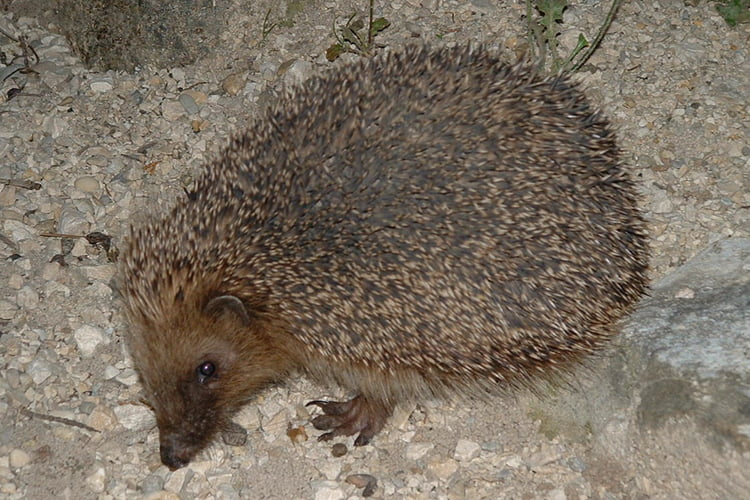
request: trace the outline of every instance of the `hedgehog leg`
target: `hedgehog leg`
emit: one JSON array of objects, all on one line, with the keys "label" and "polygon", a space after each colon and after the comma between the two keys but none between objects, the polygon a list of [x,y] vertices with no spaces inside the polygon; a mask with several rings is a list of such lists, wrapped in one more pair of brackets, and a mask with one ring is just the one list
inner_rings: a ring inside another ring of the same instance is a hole
[{"label": "hedgehog leg", "polygon": [[359,433],[354,443],[355,446],[362,446],[368,444],[374,435],[382,429],[392,412],[392,407],[378,401],[369,399],[360,395],[348,401],[344,402],[325,401],[319,400],[309,402],[307,405],[315,405],[321,408],[324,414],[313,418],[312,423],[316,429],[329,431],[319,436],[318,441],[327,441],[337,436],[347,436]]}]

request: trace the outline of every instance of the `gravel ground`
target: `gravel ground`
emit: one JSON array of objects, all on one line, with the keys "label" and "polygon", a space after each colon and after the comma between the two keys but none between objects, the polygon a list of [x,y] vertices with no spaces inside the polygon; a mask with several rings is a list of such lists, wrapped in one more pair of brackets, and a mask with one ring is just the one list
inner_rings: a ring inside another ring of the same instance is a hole
[{"label": "gravel ground", "polygon": [[[164,69],[143,68],[134,74],[92,72],[82,66],[63,39],[31,19],[0,13],[0,29],[29,40],[41,60],[29,72],[19,71],[3,80],[0,89],[0,285],[0,496],[7,498],[349,498],[364,494],[368,480],[377,479],[376,497],[423,498],[711,498],[711,491],[680,490],[681,471],[655,467],[652,477],[642,476],[628,459],[606,461],[591,455],[584,445],[544,437],[512,396],[485,403],[430,403],[401,412],[371,446],[353,449],[348,438],[343,456],[333,457],[331,445],[317,442],[303,403],[336,389],[316,387],[301,378],[266,392],[236,420],[249,431],[246,446],[214,445],[188,468],[170,472],[159,462],[157,433],[151,413],[140,401],[140,386],[122,345],[123,321],[113,290],[114,258],[128,226],[149,212],[164,210],[191,180],[199,167],[286,85],[346,62],[328,63],[323,54],[333,40],[330,25],[335,14],[343,17],[365,2],[318,2],[295,17],[293,27],[277,27],[264,40],[260,21],[270,5],[275,16],[279,6],[262,0],[247,12],[238,8],[225,32],[234,49],[188,67]],[[602,46],[579,75],[592,101],[601,106],[616,126],[627,160],[642,183],[644,204],[654,240],[653,275],[658,278],[717,239],[750,234],[750,118],[750,25],[729,29],[710,2],[626,1]],[[524,5],[508,2],[429,0],[424,2],[395,0],[380,11],[393,23],[378,39],[390,48],[400,46],[416,37],[442,44],[479,40],[507,51],[510,59],[524,47]],[[608,6],[605,2],[587,1],[568,9],[561,40],[568,48],[581,31],[591,39]],[[0,35],[0,51],[8,61],[21,53],[19,44]],[[103,233],[104,238],[81,238],[93,232]]]}]

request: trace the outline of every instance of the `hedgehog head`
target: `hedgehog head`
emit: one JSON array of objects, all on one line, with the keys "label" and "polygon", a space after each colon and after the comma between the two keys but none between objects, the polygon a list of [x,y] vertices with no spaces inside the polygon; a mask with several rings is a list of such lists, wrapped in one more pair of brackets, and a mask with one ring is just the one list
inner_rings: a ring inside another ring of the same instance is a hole
[{"label": "hedgehog head", "polygon": [[[173,469],[184,466],[230,424],[230,419],[258,390],[286,375],[289,361],[283,354],[283,342],[275,341],[273,323],[258,302],[248,295],[240,296],[227,292],[228,286],[197,265],[179,266],[179,259],[171,259],[169,249],[154,249],[136,232],[124,257],[121,286],[129,325],[127,342],[132,360],[144,389],[147,402],[155,412],[160,438],[161,462]],[[151,259],[140,259],[146,251],[151,255]]]}]

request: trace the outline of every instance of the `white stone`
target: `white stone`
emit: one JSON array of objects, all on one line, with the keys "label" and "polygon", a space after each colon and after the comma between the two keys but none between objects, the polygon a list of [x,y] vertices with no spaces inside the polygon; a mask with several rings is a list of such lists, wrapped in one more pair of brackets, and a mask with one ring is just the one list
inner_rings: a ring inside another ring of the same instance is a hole
[{"label": "white stone", "polygon": [[71,205],[66,205],[63,209],[60,215],[58,225],[58,232],[65,234],[70,234],[78,236],[88,233],[90,225],[85,216],[78,209]]},{"label": "white stone", "polygon": [[9,236],[14,242],[18,242],[37,237],[37,232],[30,226],[16,220],[8,219],[3,224],[5,234]]},{"label": "white stone", "polygon": [[49,363],[40,360],[36,360],[30,364],[27,370],[27,372],[31,377],[33,381],[36,385],[40,385],[51,376],[52,372]]},{"label": "white stone", "polygon": [[512,468],[516,468],[520,467],[523,463],[523,460],[517,455],[512,455],[505,460],[505,465]]},{"label": "white stone", "polygon": [[456,448],[454,454],[454,458],[461,462],[467,462],[475,458],[479,455],[481,448],[479,444],[475,442],[463,439],[459,439],[457,443]]},{"label": "white stone", "polygon": [[546,499],[551,500],[567,500],[567,497],[564,491],[565,490],[561,488],[557,488],[548,492],[546,496]]},{"label": "white stone", "polygon": [[116,380],[124,385],[129,387],[135,385],[138,381],[138,375],[136,371],[131,368],[127,368],[120,373],[116,376]]},{"label": "white stone", "polygon": [[113,88],[113,82],[109,79],[101,78],[103,79],[92,80],[90,86],[91,90],[98,93],[105,93],[111,91]]},{"label": "white stone", "polygon": [[429,451],[434,448],[434,444],[428,443],[412,443],[407,446],[405,454],[407,459],[412,460],[417,460],[421,458]]},{"label": "white stone", "polygon": [[95,178],[91,176],[81,176],[75,181],[74,186],[78,189],[84,192],[90,193],[98,191],[100,187],[99,181]]},{"label": "white stone", "polygon": [[335,481],[315,481],[312,485],[315,490],[314,500],[340,500],[346,497],[339,485],[339,483]]},{"label": "white stone", "polygon": [[183,106],[180,102],[173,100],[164,100],[161,105],[161,112],[163,117],[170,122],[175,121],[187,114]]},{"label": "white stone", "polygon": [[44,295],[49,298],[56,294],[59,294],[66,298],[67,298],[71,295],[70,288],[62,284],[55,281],[48,281],[44,286]]},{"label": "white stone", "polygon": [[307,80],[312,72],[313,66],[309,61],[299,60],[295,60],[288,68],[284,76],[284,80],[287,85],[295,85]]},{"label": "white stone", "polygon": [[120,424],[124,427],[129,430],[145,429],[153,425],[154,421],[154,416],[152,411],[142,405],[124,404],[114,408],[114,412]]},{"label": "white stone", "polygon": [[342,469],[343,461],[339,460],[328,460],[319,464],[319,470],[327,479],[331,480],[335,480],[339,475]]},{"label": "white stone", "polygon": [[164,485],[164,489],[170,492],[179,493],[182,489],[185,482],[188,478],[187,475],[189,471],[191,478],[194,473],[191,469],[193,467],[185,467],[172,472],[166,480]]},{"label": "white stone", "polygon": [[102,432],[112,430],[117,423],[116,415],[114,413],[113,409],[107,406],[99,405],[93,410],[86,420],[87,424],[88,425]]},{"label": "white stone", "polygon": [[61,266],[56,262],[49,262],[44,265],[42,272],[42,278],[47,281],[54,280],[58,278],[60,274]]},{"label": "white stone", "polygon": [[46,133],[53,138],[59,138],[62,134],[68,130],[69,126],[68,122],[64,119],[59,116],[55,115],[51,115],[44,119],[43,126]]},{"label": "white stone", "polygon": [[20,307],[27,310],[32,310],[36,309],[39,303],[39,297],[38,293],[29,286],[26,286],[17,292],[17,302]]},{"label": "white stone", "polygon": [[90,325],[84,325],[74,331],[74,337],[79,350],[84,357],[90,357],[101,343],[108,343],[108,340],[101,329]]},{"label": "white stone", "polygon": [[87,241],[83,238],[76,239],[73,247],[70,254],[74,257],[82,257],[87,255]]},{"label": "white stone", "polygon": [[23,450],[18,448],[14,449],[10,452],[9,464],[12,469],[19,469],[24,467],[30,463],[31,459],[30,455]]},{"label": "white stone", "polygon": [[433,463],[428,464],[428,469],[437,477],[443,480],[446,480],[452,476],[458,469],[458,463],[455,459],[447,458],[446,459],[433,462]]},{"label": "white stone", "polygon": [[15,314],[18,308],[15,304],[9,301],[5,300],[0,300],[0,319],[5,320],[12,320],[15,316]]},{"label": "white stone", "polygon": [[184,69],[177,67],[178,68],[173,68],[170,72],[173,79],[179,83],[184,83],[186,78],[186,74],[184,70]]},{"label": "white stone", "polygon": [[[102,264],[100,265],[92,265],[80,266],[80,271],[85,275],[88,280],[95,281],[100,281],[107,282],[113,278],[116,272],[116,266],[113,264]],[[107,297],[111,295],[112,291],[108,286],[102,283],[101,289],[95,291],[96,295]]]},{"label": "white stone", "polygon": [[0,484],[0,493],[6,494],[10,495],[16,493],[17,489],[16,485],[11,482],[7,482],[5,483]]},{"label": "white stone", "polygon": [[115,377],[120,374],[120,370],[114,366],[110,365],[109,365],[104,368],[103,378],[106,380],[111,379]]},{"label": "white stone", "polygon": [[86,478],[86,482],[91,489],[97,493],[102,493],[105,488],[106,473],[104,467],[97,467],[95,471]]}]

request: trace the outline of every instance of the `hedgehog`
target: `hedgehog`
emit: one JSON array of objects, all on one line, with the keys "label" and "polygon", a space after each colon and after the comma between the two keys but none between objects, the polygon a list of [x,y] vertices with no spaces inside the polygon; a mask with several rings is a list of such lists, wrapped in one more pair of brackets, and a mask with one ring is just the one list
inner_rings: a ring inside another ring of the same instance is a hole
[{"label": "hedgehog", "polygon": [[613,130],[602,113],[592,108],[579,87],[566,76],[542,76],[528,62],[506,63],[490,48],[471,46],[434,48],[418,44],[317,76],[284,94],[201,170],[195,183],[167,214],[132,229],[122,257],[120,286],[129,327],[126,340],[148,402],[156,414],[162,463],[174,469],[184,466],[232,424],[232,416],[265,388],[300,372],[323,384],[337,384],[353,396],[348,402],[312,400],[321,413],[311,421],[324,440],[357,434],[354,445],[366,445],[383,427],[396,405],[459,395],[482,396],[567,371],[585,356],[600,351],[647,287],[648,244],[636,185],[623,166]]}]

